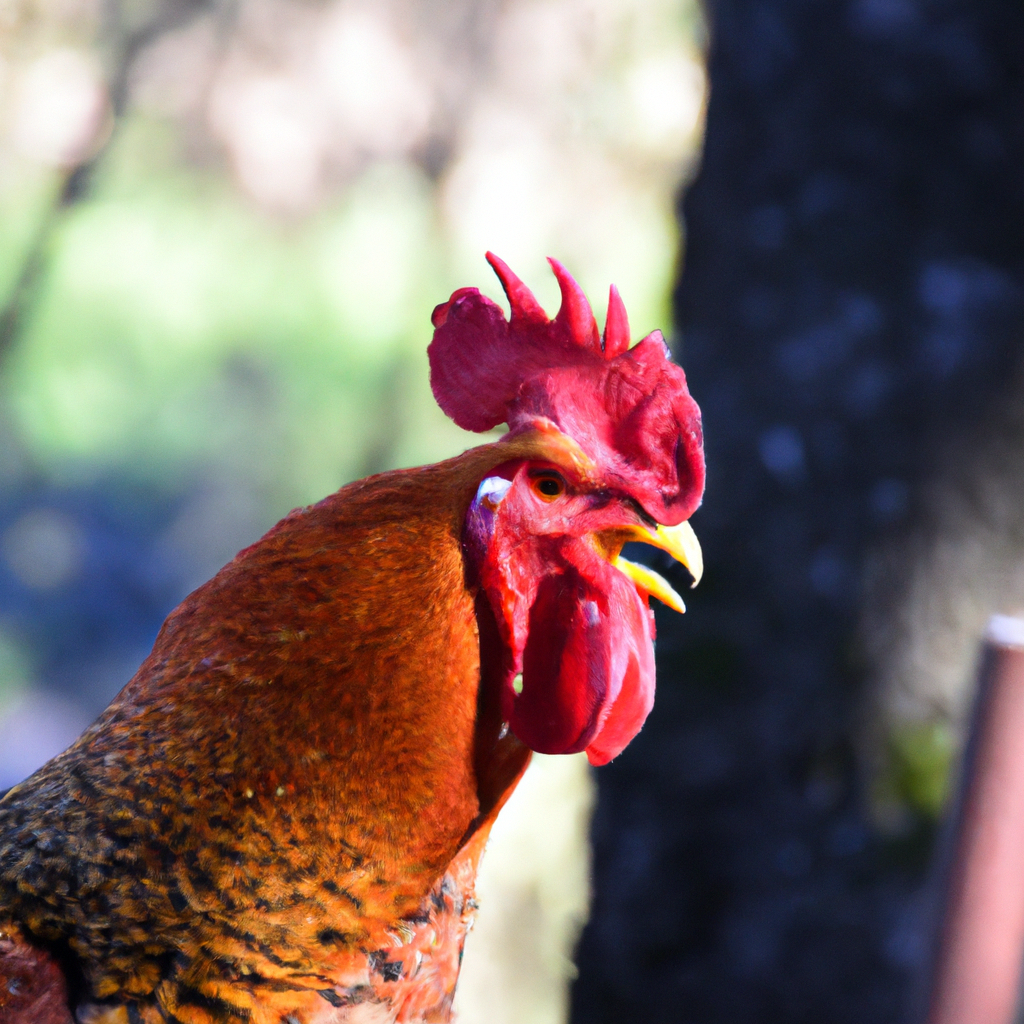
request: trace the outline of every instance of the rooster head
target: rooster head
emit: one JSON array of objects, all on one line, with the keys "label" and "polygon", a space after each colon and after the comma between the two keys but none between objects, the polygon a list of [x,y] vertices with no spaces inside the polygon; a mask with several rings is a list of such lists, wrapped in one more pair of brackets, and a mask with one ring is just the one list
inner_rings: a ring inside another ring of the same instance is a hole
[{"label": "rooster head", "polygon": [[603,764],[615,757],[639,731],[654,702],[653,618],[647,602],[650,595],[683,612],[682,599],[661,576],[620,556],[625,542],[640,541],[660,547],[688,567],[695,584],[701,573],[701,550],[687,520],[699,504],[705,482],[700,413],[659,331],[631,346],[625,306],[612,285],[603,337],[583,291],[559,262],[550,260],[563,297],[558,314],[550,320],[530,291],[499,258],[487,255],[511,305],[511,318],[475,288],[462,288],[433,312],[434,337],[429,349],[432,391],[444,411],[462,428],[481,432],[507,422],[508,457],[480,479],[466,515],[463,540],[469,572],[493,615],[501,650],[494,667],[503,718],[518,739],[540,753],[586,752],[591,763]]}]

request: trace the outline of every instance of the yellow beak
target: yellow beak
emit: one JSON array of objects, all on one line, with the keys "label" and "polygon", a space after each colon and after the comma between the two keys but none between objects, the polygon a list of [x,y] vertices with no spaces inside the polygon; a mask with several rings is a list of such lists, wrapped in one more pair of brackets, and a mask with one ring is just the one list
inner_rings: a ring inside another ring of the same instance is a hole
[{"label": "yellow beak", "polygon": [[[665,551],[687,568],[693,578],[692,587],[697,585],[703,573],[703,559],[700,545],[693,530],[687,520],[675,526],[657,526],[653,528],[642,526],[634,526],[616,532],[616,539],[623,543],[629,540],[649,544]],[[685,611],[683,600],[673,587],[661,576],[649,568],[623,558],[618,552],[621,548],[621,542],[616,549],[610,546],[614,553],[610,560],[613,565],[632,579],[639,589],[681,613]]]}]

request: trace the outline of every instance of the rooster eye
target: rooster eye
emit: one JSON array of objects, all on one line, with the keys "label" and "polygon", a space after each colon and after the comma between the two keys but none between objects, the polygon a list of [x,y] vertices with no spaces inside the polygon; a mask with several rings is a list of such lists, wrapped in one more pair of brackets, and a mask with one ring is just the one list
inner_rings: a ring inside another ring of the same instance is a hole
[{"label": "rooster eye", "polygon": [[554,472],[549,471],[538,474],[532,478],[531,484],[534,491],[543,501],[552,502],[565,493],[566,489],[566,482],[560,475]]}]

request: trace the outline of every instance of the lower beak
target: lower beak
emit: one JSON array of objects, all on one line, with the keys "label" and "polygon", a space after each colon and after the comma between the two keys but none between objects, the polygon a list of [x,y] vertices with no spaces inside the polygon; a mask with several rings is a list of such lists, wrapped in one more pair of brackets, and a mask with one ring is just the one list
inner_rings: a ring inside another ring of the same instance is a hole
[{"label": "lower beak", "polygon": [[692,587],[697,585],[703,573],[703,560],[700,545],[693,530],[687,520],[675,526],[658,525],[651,527],[637,525],[614,531],[614,542],[606,545],[612,565],[631,578],[641,591],[656,598],[680,613],[685,611],[683,600],[673,587],[660,575],[648,567],[629,561],[619,554],[622,545],[629,540],[648,544],[665,551],[687,568],[693,578]]}]

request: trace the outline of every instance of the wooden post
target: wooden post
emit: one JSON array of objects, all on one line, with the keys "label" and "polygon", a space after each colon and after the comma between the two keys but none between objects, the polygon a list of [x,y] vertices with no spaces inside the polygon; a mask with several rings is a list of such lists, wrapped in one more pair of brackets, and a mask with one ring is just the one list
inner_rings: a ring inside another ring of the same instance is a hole
[{"label": "wooden post", "polygon": [[993,616],[987,634],[974,724],[964,763],[963,794],[926,1024],[1012,1024],[1017,1009],[1024,956],[1024,617]]}]

